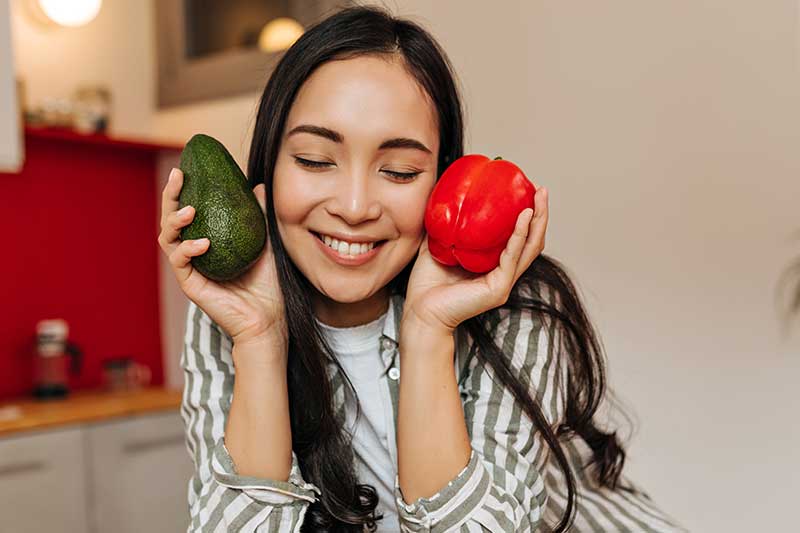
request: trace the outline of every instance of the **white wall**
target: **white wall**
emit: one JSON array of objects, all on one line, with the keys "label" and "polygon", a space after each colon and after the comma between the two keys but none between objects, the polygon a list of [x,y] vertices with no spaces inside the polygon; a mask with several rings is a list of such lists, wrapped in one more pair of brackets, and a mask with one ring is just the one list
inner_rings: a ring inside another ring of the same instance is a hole
[{"label": "white wall", "polygon": [[9,20],[10,8],[8,0],[0,0],[0,118],[0,168],[1,172],[17,172],[22,164],[23,158],[17,97],[15,74],[13,59],[11,29]]},{"label": "white wall", "polygon": [[[608,353],[610,382],[638,419],[638,429],[629,444],[629,472],[667,510],[695,531],[724,532],[782,529],[794,523],[793,504],[800,491],[800,429],[796,388],[800,374],[800,334],[782,334],[774,300],[778,275],[800,251],[800,241],[789,239],[800,227],[797,205],[800,194],[798,142],[798,6],[794,0],[696,0],[692,2],[619,0],[596,2],[473,2],[406,0],[388,6],[423,23],[443,42],[463,82],[468,112],[468,150],[512,159],[551,191],[551,215],[546,252],[563,261],[581,288]],[[115,97],[112,131],[185,141],[198,130],[218,136],[244,164],[258,94],[160,112],[154,109],[154,28],[151,2],[107,0],[98,19],[85,28],[42,34],[17,13],[13,19],[17,65],[30,87],[29,99],[67,92],[78,80],[93,79],[110,83]],[[182,301],[174,286],[165,286],[167,343],[173,379],[177,379]]]},{"label": "white wall", "polygon": [[599,2],[503,2],[509,12],[486,10],[485,3],[415,2],[415,7],[445,44],[467,87],[472,149],[518,161],[534,180],[551,187],[551,215],[546,252],[562,260],[575,274],[602,335],[609,358],[611,383],[639,418],[639,429],[630,446],[631,474],[650,488],[661,504],[695,531],[778,531],[795,522],[790,513],[800,492],[800,427],[796,389],[800,376],[800,335],[781,337],[773,296],[780,271],[800,252],[800,241],[789,236],[800,229],[800,160],[798,124],[797,2],[786,1],[708,0],[688,2],[605,1]]},{"label": "white wall", "polygon": [[153,1],[119,0],[106,0],[96,19],[80,28],[44,28],[31,19],[24,8],[26,0],[12,0],[12,22],[17,68],[28,84],[27,93],[29,102],[34,105],[46,96],[68,97],[79,83],[105,83],[112,92],[112,116],[109,128],[113,135],[143,135],[169,141],[185,142],[197,131],[207,132],[223,141],[240,164],[246,158],[258,94],[172,108],[167,111],[156,111],[156,70],[155,11]]}]

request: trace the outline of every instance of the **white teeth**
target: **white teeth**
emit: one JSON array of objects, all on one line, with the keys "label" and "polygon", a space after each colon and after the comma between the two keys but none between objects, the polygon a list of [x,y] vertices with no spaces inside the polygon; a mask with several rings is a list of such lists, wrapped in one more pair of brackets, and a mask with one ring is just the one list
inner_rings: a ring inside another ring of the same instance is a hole
[{"label": "white teeth", "polygon": [[339,254],[344,255],[356,256],[367,252],[373,249],[376,243],[348,243],[344,241],[339,241],[339,240],[326,235],[321,235],[323,242],[330,247],[338,252]]}]

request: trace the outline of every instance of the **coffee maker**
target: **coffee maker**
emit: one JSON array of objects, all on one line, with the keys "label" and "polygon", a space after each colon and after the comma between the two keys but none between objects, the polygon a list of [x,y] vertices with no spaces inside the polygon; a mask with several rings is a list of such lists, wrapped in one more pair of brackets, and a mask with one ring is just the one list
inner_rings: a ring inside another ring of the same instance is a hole
[{"label": "coffee maker", "polygon": [[39,320],[36,327],[36,354],[34,363],[34,381],[33,394],[36,398],[45,399],[61,398],[67,396],[69,392],[69,375],[79,373],[82,365],[82,353],[78,346],[68,341],[68,334],[69,330],[67,322],[62,319]]}]

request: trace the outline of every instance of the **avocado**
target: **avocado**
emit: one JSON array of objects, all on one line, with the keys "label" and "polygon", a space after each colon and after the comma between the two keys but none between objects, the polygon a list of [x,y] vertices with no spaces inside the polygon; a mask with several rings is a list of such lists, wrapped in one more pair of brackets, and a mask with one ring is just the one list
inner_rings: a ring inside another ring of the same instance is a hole
[{"label": "avocado", "polygon": [[229,281],[241,275],[257,261],[265,245],[267,232],[265,216],[256,197],[245,176],[225,146],[212,137],[204,134],[196,134],[186,144],[181,154],[180,167],[184,177],[179,199],[179,208],[189,205],[195,208],[195,215],[191,223],[181,229],[181,240],[208,238],[210,242],[206,252],[191,259],[193,267],[208,278],[217,281]]}]

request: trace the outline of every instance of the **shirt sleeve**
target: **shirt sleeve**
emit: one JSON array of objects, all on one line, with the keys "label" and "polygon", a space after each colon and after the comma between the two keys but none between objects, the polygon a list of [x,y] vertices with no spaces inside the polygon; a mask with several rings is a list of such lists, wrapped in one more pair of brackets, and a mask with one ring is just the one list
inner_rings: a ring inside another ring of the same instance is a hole
[{"label": "shirt sleeve", "polygon": [[[460,530],[514,533],[536,531],[541,521],[547,499],[542,472],[549,455],[549,448],[541,433],[516,401],[511,391],[502,386],[492,370],[474,356],[459,383],[472,450],[468,463],[456,477],[432,497],[420,498],[410,504],[405,501],[399,486],[399,476],[395,477],[395,496],[401,523],[411,531],[440,532]],[[495,310],[494,341],[511,360],[512,373],[527,380],[530,393],[540,406],[547,422],[554,430],[564,418],[567,371],[566,364],[557,364],[554,325],[547,326],[528,309],[518,310],[502,307]]]},{"label": "shirt sleeve", "polygon": [[232,339],[198,306],[191,300],[188,308],[181,366],[185,377],[181,409],[181,415],[185,425],[187,448],[194,462],[195,470],[188,484],[188,503],[190,514],[189,531],[256,531],[299,532],[309,505],[316,500],[315,494],[321,494],[319,488],[303,480],[296,455],[292,450],[292,464],[289,479],[285,481],[239,475],[225,444],[224,431],[233,393],[234,371],[232,356]]}]

